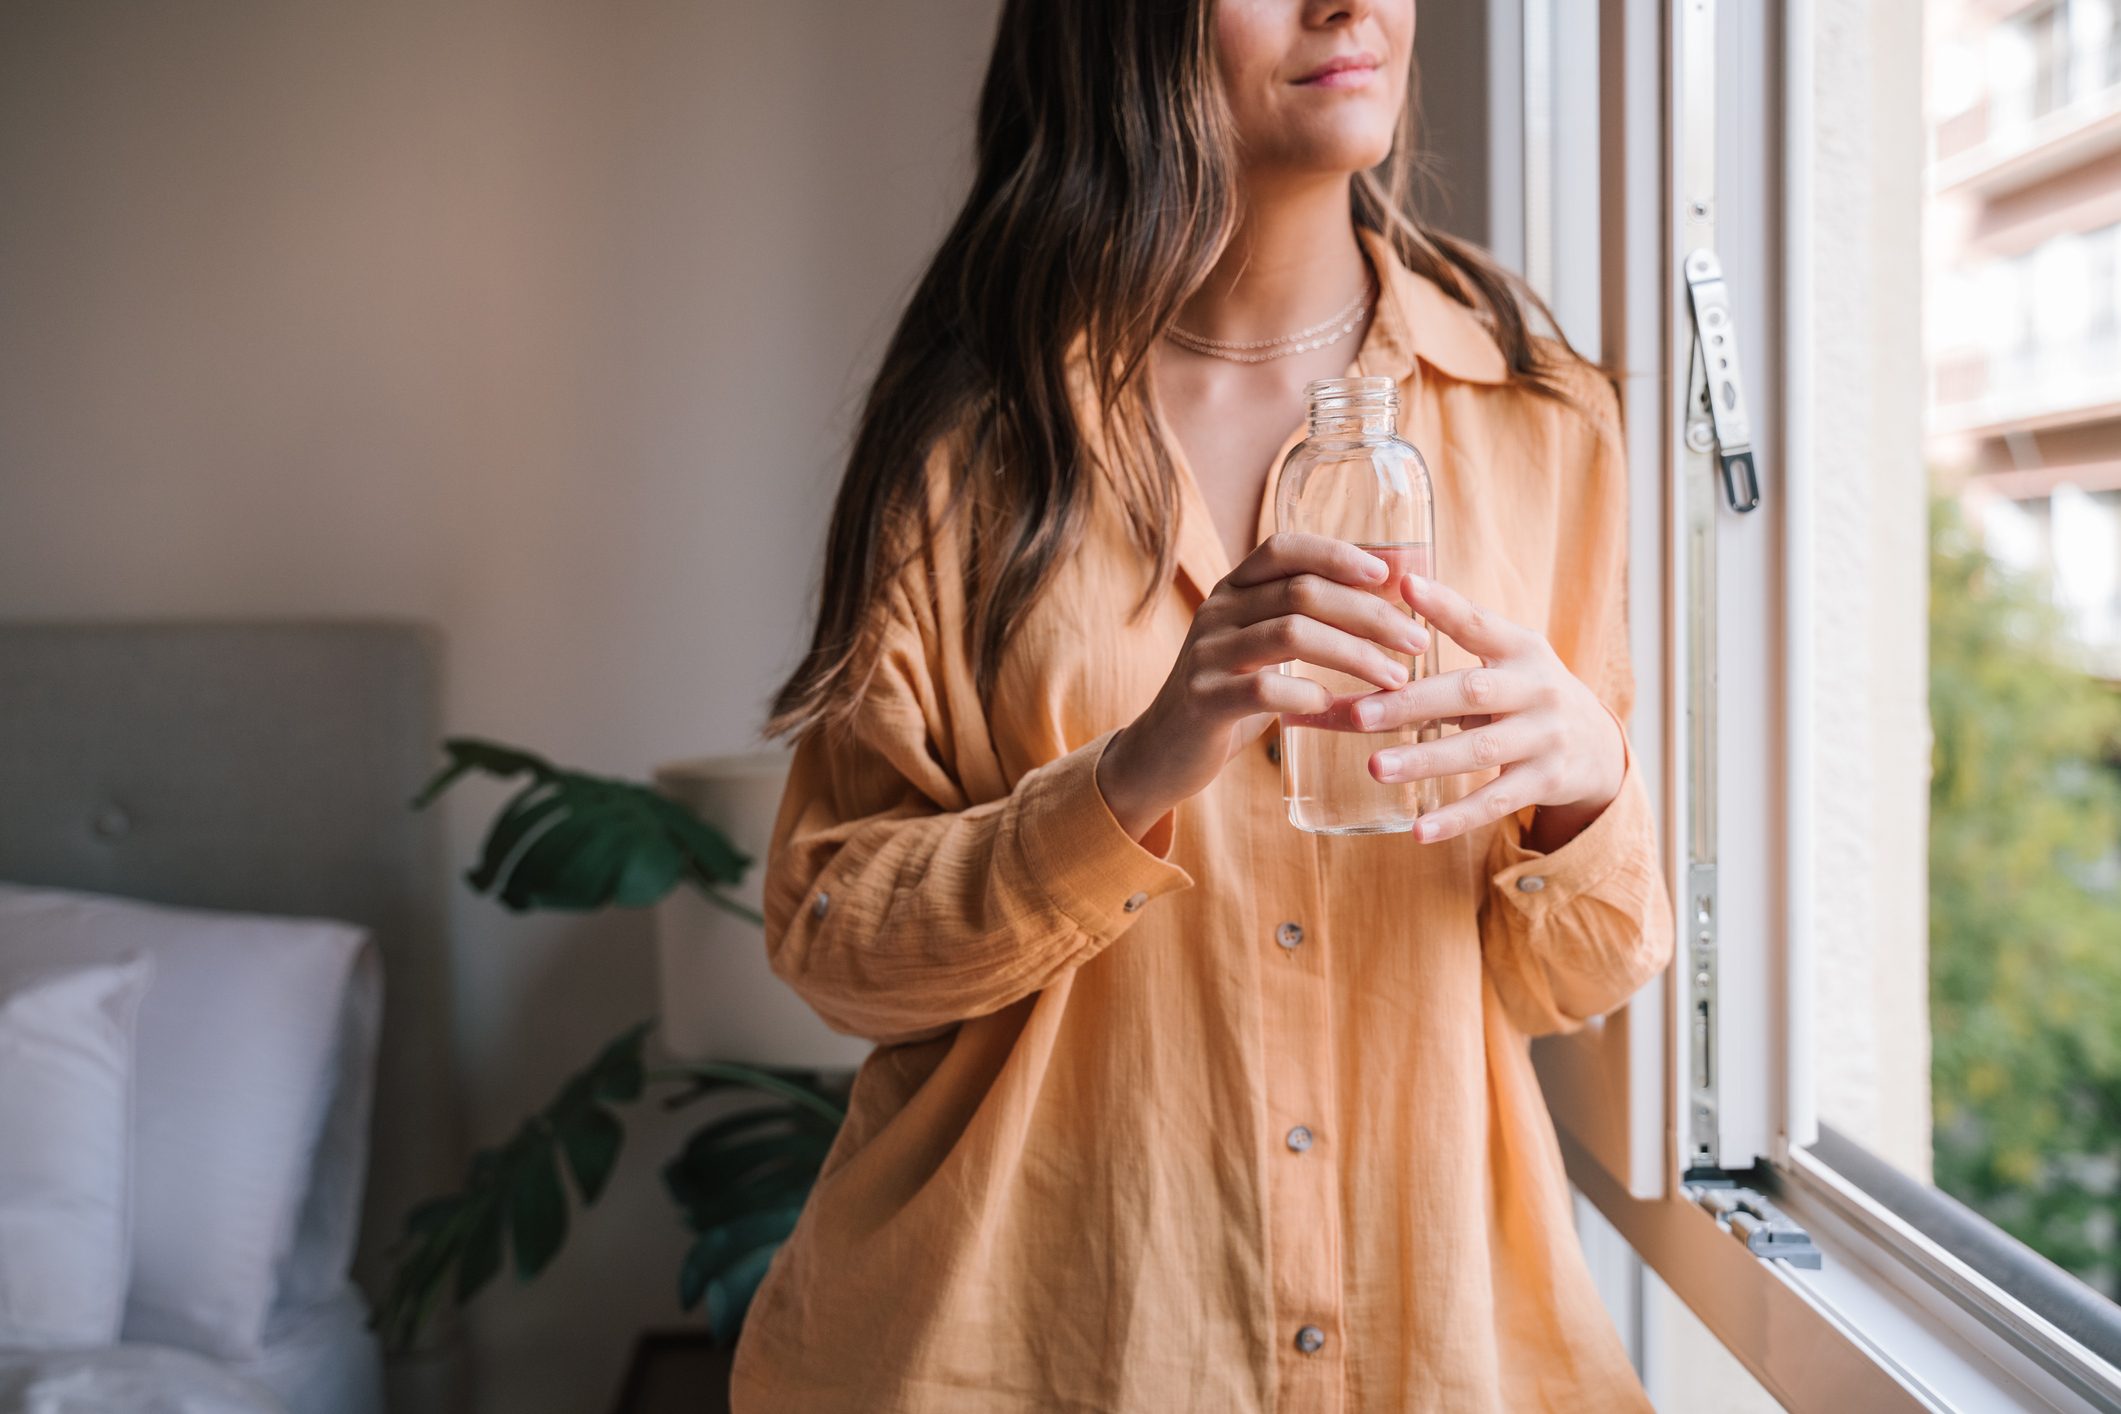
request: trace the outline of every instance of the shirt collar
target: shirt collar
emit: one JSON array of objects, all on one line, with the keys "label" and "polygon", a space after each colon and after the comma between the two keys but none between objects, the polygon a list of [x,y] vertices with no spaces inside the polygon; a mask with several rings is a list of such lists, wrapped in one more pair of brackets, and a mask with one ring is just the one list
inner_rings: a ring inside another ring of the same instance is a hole
[{"label": "shirt collar", "polygon": [[[1385,235],[1359,226],[1356,231],[1378,273],[1381,289],[1377,310],[1347,372],[1356,376],[1389,376],[1402,384],[1415,377],[1418,363],[1459,382],[1501,384],[1509,380],[1508,364],[1479,316],[1432,281],[1406,267]],[[1182,484],[1184,504],[1177,531],[1178,572],[1203,599],[1228,567],[1226,553],[1189,475]],[[1065,358],[1079,428],[1100,464],[1104,424],[1088,368],[1086,333],[1078,329],[1071,339]],[[1276,456],[1260,513],[1264,532],[1282,457]]]},{"label": "shirt collar", "polygon": [[1357,234],[1378,273],[1381,286],[1378,308],[1355,359],[1364,374],[1390,376],[1403,381],[1414,372],[1416,360],[1458,381],[1494,384],[1507,383],[1510,374],[1506,359],[1479,315],[1430,279],[1408,268],[1386,234],[1358,225]]}]

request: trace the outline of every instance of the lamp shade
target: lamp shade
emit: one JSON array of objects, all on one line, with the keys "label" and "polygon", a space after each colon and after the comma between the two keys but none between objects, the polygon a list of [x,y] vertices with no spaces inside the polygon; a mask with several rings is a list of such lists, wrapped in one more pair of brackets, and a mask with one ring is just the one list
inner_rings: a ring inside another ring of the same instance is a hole
[{"label": "lamp shade", "polygon": [[[662,1045],[675,1057],[818,1069],[854,1068],[867,1056],[871,1043],[831,1031],[770,968],[760,927],[711,903],[693,886],[676,889],[655,907]],[[654,785],[717,828],[754,861],[744,880],[729,895],[755,909],[761,905],[765,855],[787,777],[790,753],[783,749],[670,762],[654,771]]]}]

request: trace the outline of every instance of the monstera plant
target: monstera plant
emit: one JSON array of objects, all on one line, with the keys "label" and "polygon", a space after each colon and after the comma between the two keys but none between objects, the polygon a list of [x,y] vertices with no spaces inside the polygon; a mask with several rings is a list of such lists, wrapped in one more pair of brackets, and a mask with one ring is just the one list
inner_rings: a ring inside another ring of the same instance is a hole
[{"label": "monstera plant", "polygon": [[[704,1303],[717,1340],[731,1341],[776,1248],[788,1235],[844,1117],[845,1080],[814,1072],[715,1062],[651,1066],[646,1053],[653,1023],[643,1020],[612,1039],[504,1142],[474,1154],[461,1189],[420,1203],[405,1218],[386,1295],[373,1320],[388,1349],[409,1350],[441,1304],[466,1304],[511,1262],[519,1281],[534,1278],[549,1265],[568,1237],[573,1210],[593,1206],[604,1191],[624,1148],[626,1109],[651,1097],[670,1110],[731,1090],[755,1091],[763,1100],[705,1122],[663,1166],[662,1178],[692,1237],[676,1267],[681,1304],[688,1312]],[[678,887],[693,886],[717,905],[759,924],[758,914],[726,893],[752,862],[712,825],[648,785],[560,769],[528,752],[480,739],[452,738],[443,743],[449,762],[410,803],[420,810],[473,771],[525,782],[495,818],[467,883],[513,912],[650,906]]]}]

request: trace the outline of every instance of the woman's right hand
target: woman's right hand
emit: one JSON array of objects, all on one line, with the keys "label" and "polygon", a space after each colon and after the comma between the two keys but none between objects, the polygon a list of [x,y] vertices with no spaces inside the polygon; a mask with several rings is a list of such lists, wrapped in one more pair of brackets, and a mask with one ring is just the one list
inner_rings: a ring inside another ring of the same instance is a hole
[{"label": "woman's right hand", "polygon": [[1279,664],[1294,660],[1352,675],[1387,691],[1407,683],[1408,669],[1396,658],[1426,649],[1428,636],[1407,610],[1385,596],[1390,570],[1384,561],[1345,541],[1302,533],[1279,533],[1265,540],[1217,585],[1197,613],[1173,669],[1152,704],[1109,742],[1098,763],[1097,782],[1109,808],[1127,833],[1139,839],[1175,805],[1207,787],[1231,758],[1262,733],[1275,713],[1315,716],[1332,706],[1333,696],[1322,683],[1280,672]]}]

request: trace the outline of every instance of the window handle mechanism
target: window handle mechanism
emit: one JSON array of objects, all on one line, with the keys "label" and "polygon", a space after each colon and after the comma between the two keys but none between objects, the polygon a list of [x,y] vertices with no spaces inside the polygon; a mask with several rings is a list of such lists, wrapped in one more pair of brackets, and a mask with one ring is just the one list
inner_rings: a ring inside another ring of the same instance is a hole
[{"label": "window handle mechanism", "polygon": [[1706,412],[1705,422],[1698,412],[1689,417],[1688,441],[1698,451],[1707,451],[1706,445],[1696,445],[1697,434],[1714,438],[1727,502],[1734,512],[1750,512],[1760,504],[1760,492],[1735,326],[1732,316],[1728,289],[1717,256],[1708,249],[1696,249],[1687,256],[1684,266],[1694,326],[1694,369],[1700,408]]}]

